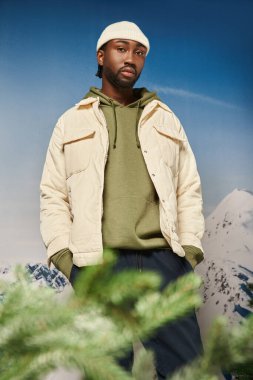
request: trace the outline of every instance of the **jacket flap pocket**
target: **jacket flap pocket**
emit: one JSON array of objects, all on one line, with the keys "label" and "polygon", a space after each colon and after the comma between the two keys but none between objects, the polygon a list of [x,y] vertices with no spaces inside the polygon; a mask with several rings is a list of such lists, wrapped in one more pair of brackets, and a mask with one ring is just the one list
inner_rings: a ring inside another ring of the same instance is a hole
[{"label": "jacket flap pocket", "polygon": [[83,129],[69,131],[65,136],[63,144],[63,149],[65,160],[65,164],[67,179],[73,174],[78,173],[86,169],[90,162],[94,149],[94,140],[95,132],[94,128],[81,128]]},{"label": "jacket flap pocket", "polygon": [[64,149],[65,145],[69,144],[83,140],[89,139],[94,137],[95,133],[95,130],[92,128],[84,128],[86,129],[78,130],[74,130],[64,136],[63,147]]},{"label": "jacket flap pocket", "polygon": [[186,138],[182,137],[179,133],[175,128],[172,128],[168,126],[162,125],[154,125],[154,127],[157,131],[159,133],[171,139],[179,141],[186,141]]}]

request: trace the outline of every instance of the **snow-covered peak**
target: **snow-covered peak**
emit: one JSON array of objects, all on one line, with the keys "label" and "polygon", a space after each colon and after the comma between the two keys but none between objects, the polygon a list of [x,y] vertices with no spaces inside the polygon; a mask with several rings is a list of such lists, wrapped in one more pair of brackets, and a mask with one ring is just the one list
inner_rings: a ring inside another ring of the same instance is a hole
[{"label": "snow-covered peak", "polygon": [[242,217],[242,213],[248,213],[253,211],[253,192],[243,189],[235,189],[230,193],[220,202],[216,208],[206,220],[207,223],[210,223],[211,220],[222,218],[227,213],[237,215]]},{"label": "snow-covered peak", "polygon": [[204,247],[207,251],[209,256],[225,259],[241,260],[238,255],[250,254],[247,261],[253,270],[253,193],[246,190],[235,189],[223,199],[210,216],[206,220],[206,228],[203,243]]}]

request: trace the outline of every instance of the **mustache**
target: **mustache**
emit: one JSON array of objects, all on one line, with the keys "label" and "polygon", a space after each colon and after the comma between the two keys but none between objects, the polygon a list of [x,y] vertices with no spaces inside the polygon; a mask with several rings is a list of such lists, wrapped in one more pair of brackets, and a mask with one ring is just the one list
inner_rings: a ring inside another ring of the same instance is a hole
[{"label": "mustache", "polygon": [[128,65],[123,67],[119,70],[119,72],[124,71],[130,71],[136,75],[137,74],[136,69],[134,66]]}]

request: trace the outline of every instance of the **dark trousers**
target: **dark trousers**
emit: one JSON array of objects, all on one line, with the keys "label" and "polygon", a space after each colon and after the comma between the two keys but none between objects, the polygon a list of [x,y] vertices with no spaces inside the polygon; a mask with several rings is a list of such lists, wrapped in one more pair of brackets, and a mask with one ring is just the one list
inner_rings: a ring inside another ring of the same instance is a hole
[{"label": "dark trousers", "polygon": [[[155,358],[155,366],[157,374],[159,380],[165,379],[179,368],[185,365],[203,353],[203,349],[198,322],[197,321],[195,310],[192,313],[176,321],[164,325],[156,331],[154,335],[146,341],[142,342],[145,348],[153,351]],[[113,268],[113,272],[116,273],[129,268],[141,271],[150,270],[158,272],[162,279],[160,291],[171,282],[183,275],[194,270],[185,257],[180,257],[169,249],[145,250],[126,250],[120,249],[118,252],[118,259]],[[133,363],[133,349],[127,355],[119,360],[119,364],[128,371],[131,371]],[[73,284],[74,278],[78,271],[78,267],[73,267],[70,280]]]}]

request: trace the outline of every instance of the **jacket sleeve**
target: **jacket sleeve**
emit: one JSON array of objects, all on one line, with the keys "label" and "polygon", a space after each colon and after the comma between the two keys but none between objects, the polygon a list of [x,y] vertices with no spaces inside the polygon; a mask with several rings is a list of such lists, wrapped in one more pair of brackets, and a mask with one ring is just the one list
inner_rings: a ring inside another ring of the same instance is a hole
[{"label": "jacket sleeve", "polygon": [[189,245],[197,247],[202,251],[201,239],[204,233],[204,219],[202,210],[203,204],[200,179],[194,155],[184,131],[180,123],[180,131],[185,140],[181,145],[179,156],[179,169],[178,174],[177,197],[178,223],[179,240],[181,245]]},{"label": "jacket sleeve", "polygon": [[67,189],[65,167],[63,148],[63,126],[60,118],[54,129],[48,148],[41,181],[40,186],[40,225],[42,238],[47,249],[47,253],[50,265],[50,259],[52,255],[64,248],[68,247],[70,230],[72,222]]},{"label": "jacket sleeve", "polygon": [[183,248],[185,252],[185,257],[190,263],[194,270],[198,264],[204,260],[204,256],[202,250],[196,247],[188,245],[184,245]]}]

